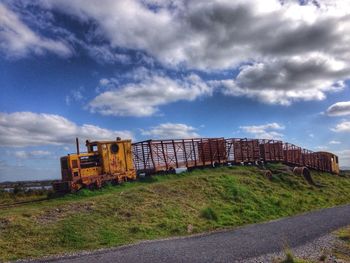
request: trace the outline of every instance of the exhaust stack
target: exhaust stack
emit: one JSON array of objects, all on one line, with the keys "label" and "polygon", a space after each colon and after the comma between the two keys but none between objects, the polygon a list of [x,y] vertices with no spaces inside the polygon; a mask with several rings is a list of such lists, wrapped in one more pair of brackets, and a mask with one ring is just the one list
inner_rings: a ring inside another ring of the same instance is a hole
[{"label": "exhaust stack", "polygon": [[79,140],[77,136],[76,138],[76,146],[77,154],[79,155],[80,154],[79,145]]}]

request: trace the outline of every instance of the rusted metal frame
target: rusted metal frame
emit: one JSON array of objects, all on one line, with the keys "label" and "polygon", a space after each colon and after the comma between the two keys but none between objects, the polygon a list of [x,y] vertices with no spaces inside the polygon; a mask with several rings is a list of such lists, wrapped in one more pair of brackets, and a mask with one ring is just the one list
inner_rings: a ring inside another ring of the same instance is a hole
[{"label": "rusted metal frame", "polygon": [[[217,152],[217,159],[218,163],[222,164],[221,163],[221,157],[220,159],[221,155],[220,157],[221,147],[219,145],[219,141],[217,138],[216,142]],[[220,141],[221,143],[221,138]]]},{"label": "rusted metal frame", "polygon": [[143,158],[144,170],[146,170],[146,159],[144,149],[144,145],[145,144],[141,143],[142,154]]},{"label": "rusted metal frame", "polygon": [[193,149],[194,157],[195,166],[197,166],[197,157],[195,149],[194,139],[191,140]]},{"label": "rusted metal frame", "polygon": [[186,166],[188,169],[188,161],[187,154],[186,150],[185,143],[184,139],[182,139],[182,144],[184,149],[182,150],[184,150],[184,154]]},{"label": "rusted metal frame", "polygon": [[166,155],[164,158],[164,153],[165,153],[163,149],[162,148],[162,141],[158,141],[156,144],[155,142],[151,145],[155,146],[151,149],[153,149],[153,153],[155,154],[156,160],[155,160],[158,166],[162,166],[166,165]]},{"label": "rusted metal frame", "polygon": [[192,141],[190,140],[186,140],[184,152],[185,150],[187,157],[190,162],[191,160],[191,164],[188,165],[190,166],[194,166],[193,163],[193,162],[195,158],[195,154],[194,156],[192,148],[191,144],[192,146]]},{"label": "rusted metal frame", "polygon": [[189,162],[188,164],[190,168],[191,165],[192,166],[196,166],[196,153],[193,151],[192,146],[192,142],[191,140],[187,140],[185,143],[185,147],[184,152],[185,150],[187,158]]},{"label": "rusted metal frame", "polygon": [[208,139],[209,152],[211,165],[213,166],[213,162],[214,164],[213,159],[213,154],[211,144],[212,140],[210,139]]},{"label": "rusted metal frame", "polygon": [[[233,146],[232,139],[226,139],[225,142],[226,143],[225,148],[227,157],[227,161],[235,161],[234,160],[234,151]],[[231,146],[232,148],[233,160],[231,158]]]},{"label": "rusted metal frame", "polygon": [[280,161],[283,161],[284,160],[283,151],[283,142],[280,142],[279,152],[280,151],[279,157]]},{"label": "rusted metal frame", "polygon": [[166,168],[167,171],[168,169],[168,165],[167,160],[164,149],[163,141],[161,139],[160,143],[161,141],[161,146],[163,155]]},{"label": "rusted metal frame", "polygon": [[[181,163],[182,163],[183,157],[183,152],[181,146],[177,141],[175,144],[177,154],[178,166],[180,162]],[[180,152],[180,157],[179,155]]]},{"label": "rusted metal frame", "polygon": [[[169,142],[167,141],[163,143],[165,147],[165,152],[166,154],[169,167],[173,167],[170,165],[175,162],[174,161],[176,162],[175,158],[175,154],[174,156],[171,156],[169,148],[167,147],[172,146],[173,146],[171,141]],[[176,166],[176,163],[175,164]]]},{"label": "rusted metal frame", "polygon": [[254,162],[260,159],[260,153],[259,142],[258,140],[254,140],[254,150],[255,148],[254,152],[254,156],[253,161]]},{"label": "rusted metal frame", "polygon": [[275,159],[275,153],[274,149],[275,145],[274,144],[274,140],[269,140],[268,142],[270,154],[270,161],[274,161]]},{"label": "rusted metal frame", "polygon": [[148,141],[149,151],[151,159],[153,165],[153,169],[156,170],[156,165],[154,159],[153,152],[152,141],[150,141],[152,140]]},{"label": "rusted metal frame", "polygon": [[283,148],[284,162],[287,163],[288,163],[288,143],[284,143]]},{"label": "rusted metal frame", "polygon": [[202,158],[203,166],[205,166],[205,158],[204,149],[203,140],[201,137],[200,142],[201,150],[202,154]]},{"label": "rusted metal frame", "polygon": [[176,153],[175,143],[173,139],[172,142],[174,153],[176,164],[176,168],[180,167],[178,165],[177,151]]}]

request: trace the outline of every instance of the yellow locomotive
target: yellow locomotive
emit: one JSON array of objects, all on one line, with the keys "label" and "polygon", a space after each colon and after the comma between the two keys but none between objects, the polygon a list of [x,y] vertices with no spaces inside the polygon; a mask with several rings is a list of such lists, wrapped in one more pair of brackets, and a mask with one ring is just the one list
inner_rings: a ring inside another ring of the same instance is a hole
[{"label": "yellow locomotive", "polygon": [[120,183],[129,180],[136,180],[136,172],[133,165],[131,140],[122,140],[118,137],[115,141],[86,141],[87,152],[80,153],[79,148],[79,142],[76,138],[77,154],[68,154],[68,155],[60,158],[62,180],[54,183],[53,187],[56,192],[74,192],[84,187],[89,188],[100,188],[105,182]]}]

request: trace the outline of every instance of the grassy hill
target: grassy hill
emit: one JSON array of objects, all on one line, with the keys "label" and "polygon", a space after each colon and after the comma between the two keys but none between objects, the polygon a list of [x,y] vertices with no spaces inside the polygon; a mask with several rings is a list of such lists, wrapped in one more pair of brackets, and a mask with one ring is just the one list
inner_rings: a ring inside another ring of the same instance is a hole
[{"label": "grassy hill", "polygon": [[120,186],[108,186],[104,189],[93,191],[83,190],[78,193],[38,203],[28,204],[10,208],[0,209],[0,261],[11,260],[30,257],[40,257],[46,255],[109,247],[132,243],[141,240],[184,235],[260,222],[296,214],[311,210],[350,203],[350,178],[331,175],[325,173],[313,172],[312,175],[315,181],[323,187],[309,186],[302,177],[293,175],[288,167],[278,164],[268,166],[274,175],[269,179],[265,177],[263,171],[255,167],[224,167],[212,169],[197,170],[177,175],[154,176],[137,182],[127,183]]}]

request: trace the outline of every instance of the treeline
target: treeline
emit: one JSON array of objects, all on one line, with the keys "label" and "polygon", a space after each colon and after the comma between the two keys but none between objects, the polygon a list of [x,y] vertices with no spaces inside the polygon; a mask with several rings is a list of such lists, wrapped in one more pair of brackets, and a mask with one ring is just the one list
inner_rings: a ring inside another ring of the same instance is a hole
[{"label": "treeline", "polygon": [[52,193],[52,190],[50,189],[45,188],[45,186],[42,186],[34,189],[29,187],[26,184],[18,183],[11,186],[13,187],[10,188],[0,188],[0,198],[10,198],[25,197],[42,196],[46,196]]}]

